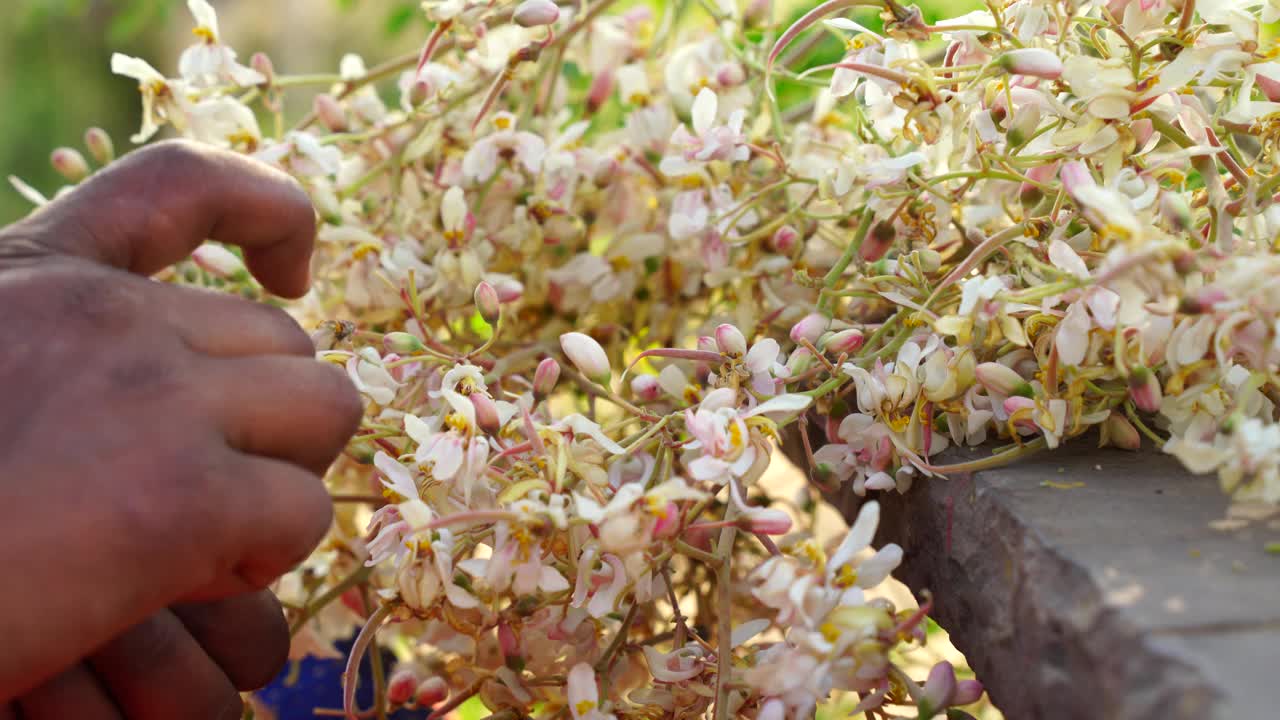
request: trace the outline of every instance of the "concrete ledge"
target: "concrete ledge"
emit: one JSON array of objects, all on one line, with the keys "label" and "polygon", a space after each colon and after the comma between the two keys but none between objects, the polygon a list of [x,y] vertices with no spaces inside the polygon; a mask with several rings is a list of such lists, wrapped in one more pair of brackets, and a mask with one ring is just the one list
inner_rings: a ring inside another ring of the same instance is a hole
[{"label": "concrete ledge", "polygon": [[[1280,539],[1280,514],[1262,512],[1224,524],[1229,504],[1213,478],[1190,476],[1171,458],[1157,453],[1098,450],[1085,437],[1058,451],[1043,453],[1018,465],[961,478],[920,482],[906,495],[882,494],[882,526],[876,543],[895,541],[905,548],[907,561],[896,575],[914,590],[936,589],[934,614],[986,685],[994,702],[1011,719],[1231,720],[1280,717],[1280,556],[1266,553],[1265,544]],[[848,494],[833,499],[848,518],[855,515],[860,499]],[[949,463],[982,456],[972,452],[951,454]]]}]

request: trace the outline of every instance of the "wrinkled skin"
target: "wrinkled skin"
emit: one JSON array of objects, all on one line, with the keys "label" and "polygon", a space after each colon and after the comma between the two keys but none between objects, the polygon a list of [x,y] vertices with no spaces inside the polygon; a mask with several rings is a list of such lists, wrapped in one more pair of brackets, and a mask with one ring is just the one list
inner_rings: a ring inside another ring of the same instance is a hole
[{"label": "wrinkled skin", "polygon": [[244,247],[248,267],[268,291],[291,298],[306,293],[315,214],[304,192],[283,173],[242,157],[184,143],[165,143],[135,152],[25,220],[0,231],[0,512],[0,566],[6,574],[0,601],[0,720],[230,718],[241,715],[240,691],[269,682],[287,657],[288,637],[282,611],[265,586],[307,556],[331,522],[331,503],[319,478],[358,426],[360,398],[339,368],[316,361],[308,335],[283,311],[237,298],[156,282],[145,277],[184,257],[208,237]]}]

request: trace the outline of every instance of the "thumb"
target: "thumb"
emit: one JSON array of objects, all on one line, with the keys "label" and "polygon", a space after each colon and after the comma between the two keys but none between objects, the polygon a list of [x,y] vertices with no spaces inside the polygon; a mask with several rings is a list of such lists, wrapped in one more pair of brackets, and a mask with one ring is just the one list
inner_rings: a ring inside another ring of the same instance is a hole
[{"label": "thumb", "polygon": [[307,196],[298,183],[284,173],[251,158],[186,141],[168,141],[137,150],[6,231],[46,249],[84,258],[147,276],[187,256],[207,238],[243,247],[249,271],[269,290],[285,297],[300,297],[309,287],[309,260],[315,238],[315,213]]}]

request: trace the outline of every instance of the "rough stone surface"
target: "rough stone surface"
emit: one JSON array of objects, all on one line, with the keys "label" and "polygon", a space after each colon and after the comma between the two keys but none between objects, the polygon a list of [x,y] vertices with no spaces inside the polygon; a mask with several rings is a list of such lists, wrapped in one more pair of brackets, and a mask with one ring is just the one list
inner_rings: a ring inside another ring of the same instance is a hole
[{"label": "rough stone surface", "polygon": [[[1008,467],[958,478],[920,482],[906,495],[882,494],[882,526],[876,542],[898,541],[906,551],[906,562],[896,575],[915,590],[936,589],[934,617],[946,627],[1008,719],[1179,720],[1280,718],[1280,556],[1267,553],[1265,546],[1280,539],[1280,514],[1224,522],[1229,503],[1213,478],[1189,476],[1174,459],[1152,452],[1131,453],[1096,449],[1085,439],[1068,446]],[[834,498],[848,518],[856,514],[859,497]],[[949,463],[979,457],[980,453],[951,455]]]}]

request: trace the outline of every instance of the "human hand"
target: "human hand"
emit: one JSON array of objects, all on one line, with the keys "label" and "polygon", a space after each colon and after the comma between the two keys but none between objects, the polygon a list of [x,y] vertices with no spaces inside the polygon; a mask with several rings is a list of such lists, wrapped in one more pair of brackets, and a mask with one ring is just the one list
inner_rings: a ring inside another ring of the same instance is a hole
[{"label": "human hand", "polygon": [[234,716],[240,711],[236,691],[267,682],[284,659],[289,640],[279,606],[262,588],[305,557],[330,526],[331,505],[320,476],[357,428],[362,401],[339,368],[316,362],[309,338],[284,311],[228,296],[155,282],[144,277],[186,256],[207,237],[240,245],[250,270],[268,290],[290,298],[306,293],[315,214],[304,193],[286,175],[243,157],[182,142],[161,144],[135,152],[30,217],[0,232],[0,391],[4,398],[0,418],[0,565],[8,574],[0,606],[0,705],[14,696],[24,718],[194,718]]}]

